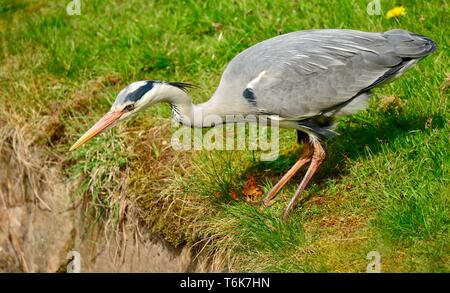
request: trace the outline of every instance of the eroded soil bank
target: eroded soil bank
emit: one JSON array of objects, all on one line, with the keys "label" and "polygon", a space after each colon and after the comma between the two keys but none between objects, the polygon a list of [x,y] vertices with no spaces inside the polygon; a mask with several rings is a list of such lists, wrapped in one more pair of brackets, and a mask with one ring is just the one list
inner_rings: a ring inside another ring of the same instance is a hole
[{"label": "eroded soil bank", "polygon": [[33,146],[33,140],[26,135],[26,130],[13,127],[5,121],[0,121],[0,130],[2,137],[0,144],[0,272],[65,272],[68,264],[67,256],[70,251],[77,251],[81,258],[81,272],[171,272],[206,271],[205,266],[198,261],[194,262],[188,247],[176,249],[160,238],[152,234],[140,224],[130,204],[126,218],[117,230],[109,232],[94,223],[86,214],[81,201],[73,195],[77,187],[77,182],[71,181],[61,174],[61,167],[57,160],[49,160],[42,150]]}]

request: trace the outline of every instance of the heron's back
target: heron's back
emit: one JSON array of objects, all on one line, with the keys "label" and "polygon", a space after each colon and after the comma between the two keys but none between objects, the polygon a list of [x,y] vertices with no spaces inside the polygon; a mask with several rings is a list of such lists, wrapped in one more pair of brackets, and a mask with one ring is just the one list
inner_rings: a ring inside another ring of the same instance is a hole
[{"label": "heron's back", "polygon": [[245,106],[257,113],[265,113],[278,116],[283,120],[290,122],[311,121],[318,124],[322,121],[332,121],[335,116],[350,114],[365,107],[365,101],[371,88],[382,84],[400,75],[417,61],[435,50],[435,43],[429,38],[403,30],[393,30],[382,33],[371,33],[352,30],[308,30],[281,35],[254,45],[237,55],[228,65],[222,77],[220,84],[213,97],[216,102],[229,103],[241,108]]}]

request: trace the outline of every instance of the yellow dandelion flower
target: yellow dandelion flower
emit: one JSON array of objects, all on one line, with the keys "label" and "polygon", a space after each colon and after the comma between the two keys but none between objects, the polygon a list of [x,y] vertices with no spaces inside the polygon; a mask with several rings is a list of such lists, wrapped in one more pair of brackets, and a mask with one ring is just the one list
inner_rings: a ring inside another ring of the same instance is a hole
[{"label": "yellow dandelion flower", "polygon": [[403,16],[406,15],[406,8],[402,6],[397,6],[399,7],[395,7],[387,12],[386,17],[389,19],[395,17]]}]

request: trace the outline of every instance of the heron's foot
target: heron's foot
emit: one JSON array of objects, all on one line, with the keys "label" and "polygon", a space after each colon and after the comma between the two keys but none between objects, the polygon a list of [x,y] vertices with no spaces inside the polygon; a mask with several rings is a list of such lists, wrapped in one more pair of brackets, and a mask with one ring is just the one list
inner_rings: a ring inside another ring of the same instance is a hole
[{"label": "heron's foot", "polygon": [[284,221],[287,221],[291,212],[295,207],[299,201],[301,195],[304,190],[319,167],[323,161],[325,157],[325,152],[320,143],[321,142],[315,141],[313,145],[314,152],[312,156],[312,160],[310,165],[306,173],[294,195],[286,208],[283,213],[282,217]]},{"label": "heron's foot", "polygon": [[267,195],[262,201],[266,206],[270,206],[276,203],[274,199],[278,193],[285,184],[306,164],[311,161],[312,156],[314,151],[312,145],[308,142],[305,141],[302,155],[299,159],[291,168],[279,181],[276,185],[274,185]]},{"label": "heron's foot", "polygon": [[288,206],[286,206],[285,210],[284,210],[282,215],[282,219],[284,222],[288,222],[290,214],[294,208],[300,206],[306,202],[309,197],[299,197],[296,204],[293,208],[289,209],[288,210]]},{"label": "heron's foot", "polygon": [[267,198],[270,196],[266,196],[268,197],[262,199],[261,202],[264,206],[269,207],[273,205],[276,201],[275,200],[271,200]]},{"label": "heron's foot", "polygon": [[258,207],[264,207],[264,203],[263,205],[262,201],[258,200],[254,201],[248,201],[247,203],[253,206]]}]

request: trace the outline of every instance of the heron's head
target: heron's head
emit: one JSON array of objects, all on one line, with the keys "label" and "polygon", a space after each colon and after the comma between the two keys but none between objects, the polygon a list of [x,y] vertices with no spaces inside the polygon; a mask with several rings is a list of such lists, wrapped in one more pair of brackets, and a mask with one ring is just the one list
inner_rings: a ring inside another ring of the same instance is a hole
[{"label": "heron's head", "polygon": [[129,118],[147,106],[154,104],[160,101],[168,94],[170,94],[170,89],[171,85],[168,83],[157,81],[140,81],[130,84],[119,92],[114,103],[109,111],[76,142],[69,150],[74,150],[98,134],[114,126],[119,122]]}]

